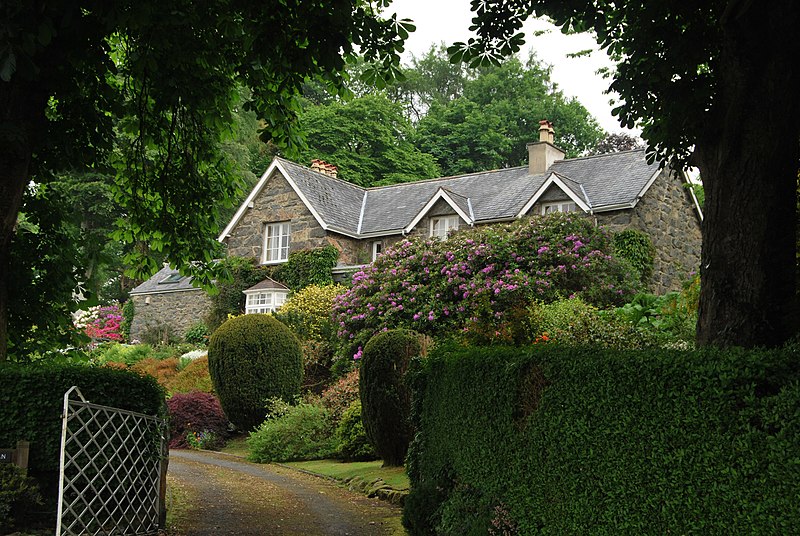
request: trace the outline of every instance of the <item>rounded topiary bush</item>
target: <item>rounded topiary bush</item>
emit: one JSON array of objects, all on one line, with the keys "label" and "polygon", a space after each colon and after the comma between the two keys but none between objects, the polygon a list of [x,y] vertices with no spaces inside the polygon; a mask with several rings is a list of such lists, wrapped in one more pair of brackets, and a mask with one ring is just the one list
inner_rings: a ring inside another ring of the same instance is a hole
[{"label": "rounded topiary bush", "polygon": [[409,417],[410,407],[410,391],[405,381],[405,374],[412,358],[421,354],[423,348],[421,335],[412,330],[388,330],[375,335],[364,348],[360,374],[359,390],[362,407],[362,421],[367,435],[385,466],[402,466],[412,435]]},{"label": "rounded topiary bush", "polygon": [[220,326],[210,338],[208,351],[209,371],[215,391],[219,397],[224,411],[232,423],[242,430],[249,431],[259,425],[265,418],[267,400],[278,397],[288,401],[298,394],[302,380],[303,364],[300,343],[288,327],[269,315],[253,314],[232,318]]}]

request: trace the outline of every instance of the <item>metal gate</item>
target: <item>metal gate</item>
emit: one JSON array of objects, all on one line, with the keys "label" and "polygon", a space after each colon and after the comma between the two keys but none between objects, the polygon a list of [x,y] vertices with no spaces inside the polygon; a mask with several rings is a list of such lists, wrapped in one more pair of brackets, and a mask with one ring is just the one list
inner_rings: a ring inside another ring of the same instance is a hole
[{"label": "metal gate", "polygon": [[[167,458],[166,433],[166,420],[159,418],[116,408],[89,403],[74,385],[64,394],[60,463],[59,504],[56,536],[113,535],[134,535],[155,534],[163,521]],[[81,400],[69,400],[74,392]]]}]

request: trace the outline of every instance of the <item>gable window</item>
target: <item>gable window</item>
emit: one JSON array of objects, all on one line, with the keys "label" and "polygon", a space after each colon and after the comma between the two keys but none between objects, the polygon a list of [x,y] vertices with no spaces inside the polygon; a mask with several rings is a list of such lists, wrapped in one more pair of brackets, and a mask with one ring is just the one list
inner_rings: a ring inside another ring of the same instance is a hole
[{"label": "gable window", "polygon": [[378,256],[382,253],[382,241],[376,241],[372,243],[372,261],[375,261]]},{"label": "gable window", "polygon": [[445,240],[450,232],[453,231],[458,230],[460,219],[458,215],[452,215],[448,216],[431,217],[431,223],[430,236],[441,240]]},{"label": "gable window", "polygon": [[556,212],[573,212],[577,211],[577,205],[573,202],[568,202],[566,201],[564,202],[546,203],[542,205],[542,215],[544,215]]},{"label": "gable window", "polygon": [[255,292],[248,292],[246,298],[245,314],[268,313],[272,313],[285,303],[287,295],[286,291],[266,290]]},{"label": "gable window", "polygon": [[290,235],[290,226],[289,222],[279,222],[265,225],[263,250],[262,257],[262,264],[284,262],[288,260]]}]

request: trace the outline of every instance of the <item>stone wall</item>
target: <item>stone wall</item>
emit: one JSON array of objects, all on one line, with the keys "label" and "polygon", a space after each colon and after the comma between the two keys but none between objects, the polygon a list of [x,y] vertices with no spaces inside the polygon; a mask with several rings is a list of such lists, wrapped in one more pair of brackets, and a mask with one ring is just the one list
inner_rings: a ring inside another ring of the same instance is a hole
[{"label": "stone wall", "polygon": [[288,182],[279,172],[275,171],[267,180],[261,192],[253,201],[253,207],[248,209],[225,241],[227,247],[228,255],[253,258],[260,262],[263,248],[265,224],[289,221],[290,225],[290,252],[321,247],[331,244],[340,250],[339,262],[343,264],[358,264],[360,259],[365,258],[368,263],[371,257],[363,257],[369,245],[363,241],[325,231]]},{"label": "stone wall", "polygon": [[150,329],[156,329],[162,326],[169,326],[174,337],[181,339],[185,336],[187,330],[198,323],[204,322],[211,309],[211,301],[206,292],[200,289],[130,296],[134,303],[135,312],[130,333],[131,340],[142,340],[143,333]]},{"label": "stone wall", "polygon": [[596,214],[597,221],[613,231],[631,228],[645,232],[650,236],[656,250],[653,276],[649,285],[651,291],[659,294],[674,290],[680,290],[682,282],[699,269],[701,245],[700,219],[690,195],[679,177],[664,169],[633,210],[623,210]]}]

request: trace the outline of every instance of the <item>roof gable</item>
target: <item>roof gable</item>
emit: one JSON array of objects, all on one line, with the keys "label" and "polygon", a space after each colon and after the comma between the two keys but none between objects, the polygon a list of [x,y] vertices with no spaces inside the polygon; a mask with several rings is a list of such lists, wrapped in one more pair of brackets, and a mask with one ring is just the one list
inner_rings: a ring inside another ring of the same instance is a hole
[{"label": "roof gable", "polygon": [[659,175],[659,164],[647,164],[643,149],[629,151],[557,161],[543,175],[531,175],[527,166],[412,182],[366,189],[280,158],[274,160],[217,240],[222,241],[231,233],[273,174],[279,174],[288,182],[323,229],[357,238],[398,234],[410,231],[439,200],[444,200],[468,224],[498,221],[507,221],[524,216],[549,187],[556,185],[586,212],[597,212],[633,207]]},{"label": "roof gable", "polygon": [[404,229],[405,234],[410,232],[419,222],[436,204],[440,199],[446,203],[469,225],[473,225],[474,221],[470,199],[440,187],[424,206]]}]

